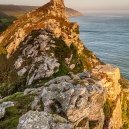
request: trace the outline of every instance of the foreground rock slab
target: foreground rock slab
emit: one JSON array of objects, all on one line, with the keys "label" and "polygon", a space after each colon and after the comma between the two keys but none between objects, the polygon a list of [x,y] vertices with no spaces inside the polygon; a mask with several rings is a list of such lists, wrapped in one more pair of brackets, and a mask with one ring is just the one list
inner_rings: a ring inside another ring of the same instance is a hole
[{"label": "foreground rock slab", "polygon": [[31,111],[29,111],[29,112],[25,114],[21,117],[19,121],[19,126],[18,124],[17,129],[74,129],[72,124],[69,124],[67,120],[64,118],[54,114],[53,115],[45,112]]}]

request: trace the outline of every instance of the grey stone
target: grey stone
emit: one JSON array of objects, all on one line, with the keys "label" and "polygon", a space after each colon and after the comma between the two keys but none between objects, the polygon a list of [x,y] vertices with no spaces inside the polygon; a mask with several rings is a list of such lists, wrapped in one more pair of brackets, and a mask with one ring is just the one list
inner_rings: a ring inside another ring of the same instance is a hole
[{"label": "grey stone", "polygon": [[22,64],[24,61],[22,58],[22,56],[19,56],[19,57],[15,63],[14,65],[16,70],[17,69],[20,68]]},{"label": "grey stone", "polygon": [[22,115],[20,119],[19,118],[19,123],[17,127],[17,129],[74,129],[73,125],[69,123],[68,122],[66,119],[57,115],[51,114],[44,112],[32,111],[27,112],[26,114]]},{"label": "grey stone", "polygon": [[17,72],[18,76],[22,76],[26,73],[27,69],[25,67],[23,68],[19,71],[18,70],[18,74]]},{"label": "grey stone", "polygon": [[14,103],[10,101],[6,102],[2,102],[4,103],[0,104],[0,119],[4,117],[5,115],[6,109],[5,111],[6,108],[14,106]]}]

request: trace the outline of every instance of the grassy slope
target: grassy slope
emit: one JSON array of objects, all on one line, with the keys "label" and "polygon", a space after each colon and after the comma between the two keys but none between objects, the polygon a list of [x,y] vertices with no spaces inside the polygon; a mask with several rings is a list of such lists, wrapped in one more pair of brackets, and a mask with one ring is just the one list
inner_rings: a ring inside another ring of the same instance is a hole
[{"label": "grassy slope", "polygon": [[19,93],[14,94],[8,97],[1,102],[11,101],[14,102],[15,106],[14,107],[10,107],[6,109],[6,113],[4,118],[0,119],[0,129],[16,129],[19,121],[19,119],[21,116],[22,115],[28,111],[30,110],[30,105],[31,103],[34,99],[34,95],[28,95],[24,96],[23,93],[19,92]]}]

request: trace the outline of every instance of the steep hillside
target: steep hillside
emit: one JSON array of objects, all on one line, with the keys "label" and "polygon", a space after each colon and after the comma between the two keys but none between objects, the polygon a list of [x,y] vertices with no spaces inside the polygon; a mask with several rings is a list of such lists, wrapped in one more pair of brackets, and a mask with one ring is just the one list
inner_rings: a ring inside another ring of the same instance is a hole
[{"label": "steep hillside", "polygon": [[0,32],[6,29],[6,27],[2,22],[0,19]]},{"label": "steep hillside", "polygon": [[87,49],[79,38],[79,27],[77,23],[71,23],[67,18],[65,12],[65,6],[63,0],[51,0],[50,2],[39,8],[26,14],[21,18],[17,20],[6,30],[0,35],[0,109],[0,128],[11,129],[15,128],[20,129],[87,129],[120,129],[118,128],[128,129],[129,124],[128,117],[128,106],[129,102],[128,97],[128,93],[129,83],[124,78],[120,77],[120,69],[110,65],[104,65],[92,52]]},{"label": "steep hillside", "polygon": [[[15,15],[26,13],[25,10],[16,5],[0,5],[0,12],[1,12],[7,15],[8,16],[17,16]],[[0,17],[2,17],[1,14]]]}]

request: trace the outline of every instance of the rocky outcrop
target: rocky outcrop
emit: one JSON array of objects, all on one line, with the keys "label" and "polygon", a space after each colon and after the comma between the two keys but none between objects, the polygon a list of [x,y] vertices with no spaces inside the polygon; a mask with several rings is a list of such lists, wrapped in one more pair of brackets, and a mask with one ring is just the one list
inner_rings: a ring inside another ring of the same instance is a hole
[{"label": "rocky outcrop", "polygon": [[[27,84],[30,85],[34,82],[33,81],[41,79],[50,77],[50,76],[59,71],[59,68],[60,64],[59,64],[57,59],[55,58],[53,53],[50,53],[48,56],[48,51],[50,51],[50,48],[55,48],[55,41],[52,40],[53,35],[50,34],[52,33],[47,33],[47,32],[43,30],[44,31],[39,31],[39,36],[34,39],[33,40],[34,41],[30,43],[32,44],[29,44],[29,41],[33,39],[32,38],[31,36],[30,36],[23,42],[24,46],[22,49],[21,47],[22,55],[18,57],[18,58],[15,62],[14,66],[16,70],[18,69],[18,72],[17,72],[18,76],[22,77],[25,73],[28,73],[27,80]],[[26,57],[27,58],[31,59],[32,64],[24,66],[23,67],[23,63],[26,61]],[[40,53],[39,51],[40,49]]]},{"label": "rocky outcrop", "polygon": [[[92,73],[90,73],[86,71],[75,75],[58,77],[45,83],[44,86],[37,89],[36,88],[30,89],[26,89],[24,92],[25,96],[27,94],[34,94],[34,92],[37,96],[31,106],[31,109],[41,110],[41,105],[38,105],[41,99],[44,106],[44,112],[49,113],[55,113],[59,115],[63,115],[63,117],[67,117],[69,121],[73,126],[74,124],[74,128],[91,128],[91,123],[94,124],[94,129],[103,129],[101,128],[116,129],[122,127],[121,106],[119,95],[120,95],[120,86],[118,82],[120,75],[119,69],[113,66],[109,65],[100,65],[93,69]],[[107,122],[107,117],[105,113],[104,105],[108,99],[111,103],[115,103],[109,107],[111,111],[110,118],[108,118],[108,125]],[[112,98],[112,92],[110,92],[110,88],[114,88],[114,94]]]},{"label": "rocky outcrop", "polygon": [[65,9],[64,0],[51,0],[50,3],[51,4],[52,4],[51,8],[49,10],[48,14],[52,14],[52,15],[61,17],[65,18],[66,17],[65,13]]},{"label": "rocky outcrop", "polygon": [[19,125],[18,125],[17,129],[73,129],[73,125],[69,123],[68,122],[66,119],[57,115],[51,114],[44,112],[33,111],[29,111],[29,112],[22,116],[19,121]]},{"label": "rocky outcrop", "polygon": [[102,65],[98,66],[94,69],[92,70],[94,75],[97,75],[98,74],[102,76],[105,76],[104,74],[106,74],[106,76],[107,77],[105,77],[98,82],[100,85],[106,89],[108,96],[108,101],[109,99],[111,103],[113,103],[110,108],[111,112],[109,113],[111,113],[110,117],[108,121],[108,129],[120,129],[118,128],[122,127],[122,110],[120,97],[121,95],[121,85],[119,83],[120,76],[120,72],[119,68],[112,66],[109,64],[105,65]]},{"label": "rocky outcrop", "polygon": [[[24,92],[25,96],[27,94],[31,94],[36,93],[39,98],[39,101],[41,98],[44,106],[44,112],[51,113],[55,112],[56,113],[60,115],[67,116],[69,122],[73,124],[75,128],[89,128],[89,123],[90,121],[94,122],[98,121],[97,122],[96,126],[103,128],[104,119],[103,106],[106,100],[107,94],[105,89],[94,80],[91,78],[91,74],[88,72],[84,72],[76,75],[72,75],[72,77],[66,76],[59,77],[49,81],[42,87],[37,89],[26,89]],[[33,103],[33,109],[41,110],[41,106],[37,105],[39,103],[37,98],[35,99]],[[75,82],[75,78],[76,76],[77,80]]]}]

